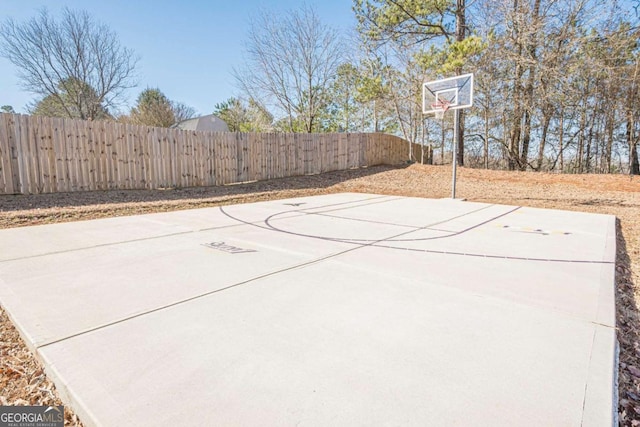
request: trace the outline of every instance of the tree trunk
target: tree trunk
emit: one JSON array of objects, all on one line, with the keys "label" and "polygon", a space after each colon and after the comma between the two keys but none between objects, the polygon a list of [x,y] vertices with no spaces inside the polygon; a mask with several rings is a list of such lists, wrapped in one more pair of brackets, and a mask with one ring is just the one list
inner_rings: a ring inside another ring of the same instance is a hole
[{"label": "tree trunk", "polygon": [[564,147],[563,143],[564,135],[564,107],[562,107],[560,111],[559,134],[559,155],[560,169],[560,173],[564,173]]},{"label": "tree trunk", "polygon": [[489,169],[489,111],[491,111],[487,108],[485,108],[484,115],[484,143],[483,164],[485,169]]},{"label": "tree trunk", "polygon": [[522,73],[519,69],[521,65],[516,65],[516,80],[514,90],[514,108],[512,120],[512,127],[510,133],[508,152],[508,170],[515,170],[517,166],[517,162],[520,145],[522,114],[522,109],[520,103],[520,94],[519,79]]},{"label": "tree trunk", "polygon": [[509,148],[509,144],[510,142],[508,132],[505,130],[508,129],[508,114],[505,109],[502,114],[501,124],[503,130],[502,135],[502,139],[501,150],[502,158],[501,167],[503,167],[505,160],[509,161],[510,157]]},{"label": "tree trunk", "polygon": [[422,117],[422,145],[421,143],[422,151],[422,164],[425,164],[425,147],[426,145],[426,164],[433,165],[433,151],[432,146],[430,141],[428,145],[426,144],[429,139],[427,129],[424,122],[424,116],[420,116]]},{"label": "tree trunk", "polygon": [[[456,27],[455,38],[458,43],[464,40],[466,35],[466,20],[465,16],[466,0],[456,0]],[[456,110],[455,113],[459,116],[457,121],[458,125],[454,132],[456,132],[458,145],[457,148],[457,159],[458,165],[463,166],[464,164],[464,115],[463,110]],[[456,68],[456,75],[462,75],[462,69],[460,68]]]},{"label": "tree trunk", "polygon": [[457,162],[459,166],[464,166],[464,120],[465,116],[462,108],[454,111],[458,114],[457,129],[455,130],[458,134],[457,155]]},{"label": "tree trunk", "polygon": [[604,158],[604,163],[606,167],[606,173],[611,173],[612,169],[612,146],[613,146],[615,118],[614,117],[616,111],[612,108],[607,111],[606,116],[606,126],[605,124],[607,142],[606,147]]},{"label": "tree trunk", "polygon": [[586,127],[587,111],[587,102],[586,98],[584,101],[584,105],[581,112],[581,117],[580,121],[579,130],[576,165],[575,169],[577,173],[583,173],[583,163],[584,147]]},{"label": "tree trunk", "polygon": [[630,174],[633,175],[640,175],[640,166],[638,152],[638,142],[637,140],[632,143],[630,161]]},{"label": "tree trunk", "polygon": [[441,164],[445,163],[444,155],[445,151],[445,140],[446,130],[445,128],[444,117],[441,122]]},{"label": "tree trunk", "polygon": [[375,98],[373,101],[373,114],[374,128],[374,132],[379,132],[378,116],[377,111],[377,106]]},{"label": "tree trunk", "polygon": [[313,90],[312,73],[307,72],[307,84],[308,96],[307,121],[307,133],[313,133],[314,109],[315,105],[314,104],[314,99],[315,99]]},{"label": "tree trunk", "polygon": [[540,4],[541,0],[535,0],[532,18],[533,28],[529,30],[527,41],[527,46],[528,60],[531,64],[528,68],[529,72],[525,89],[524,133],[522,140],[522,149],[520,159],[520,170],[527,170],[528,161],[528,157],[531,138],[531,125],[534,102],[534,86],[536,73],[537,59],[539,18]]},{"label": "tree trunk", "polygon": [[548,109],[546,109],[543,117],[542,132],[538,150],[537,162],[536,171],[541,171],[544,159],[544,153],[548,131],[549,125],[550,127],[551,115]]},{"label": "tree trunk", "polygon": [[[521,81],[524,71],[521,61],[517,60],[515,66],[515,71],[513,93],[513,102],[514,108],[510,133],[508,152],[508,170],[515,170],[518,164],[519,158],[522,118]],[[513,23],[514,31],[514,43],[517,49],[516,58],[522,58],[523,46],[520,37],[520,32],[517,20],[515,18]],[[514,16],[518,15],[519,4],[518,0],[514,0],[513,6],[514,12]]]},{"label": "tree trunk", "polygon": [[638,139],[634,134],[634,113],[631,109],[627,111],[626,133],[626,137],[629,147],[629,167],[630,165],[629,173],[632,175],[640,175],[640,166],[638,154]]},{"label": "tree trunk", "polygon": [[639,143],[638,138],[635,134],[635,129],[637,109],[634,104],[637,102],[638,88],[637,80],[640,67],[640,56],[637,56],[632,86],[628,98],[629,105],[626,110],[627,120],[626,137],[629,148],[629,171],[631,175],[640,175],[640,167],[638,155],[638,147]]},{"label": "tree trunk", "polygon": [[593,120],[590,125],[589,129],[586,146],[586,151],[584,163],[584,170],[587,174],[591,172],[591,150],[593,138],[594,122]]},{"label": "tree trunk", "polygon": [[522,147],[519,165],[520,170],[525,171],[528,165],[528,156],[530,143],[531,133],[531,115],[528,108],[524,111],[524,132],[522,142]]}]

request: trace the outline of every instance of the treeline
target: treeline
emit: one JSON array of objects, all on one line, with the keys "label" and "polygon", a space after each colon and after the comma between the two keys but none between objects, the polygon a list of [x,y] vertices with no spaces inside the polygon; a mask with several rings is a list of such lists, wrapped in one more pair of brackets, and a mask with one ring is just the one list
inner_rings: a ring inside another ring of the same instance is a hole
[{"label": "treeline", "polygon": [[[458,163],[477,167],[577,173],[640,173],[638,162],[638,140],[640,135],[639,64],[638,39],[640,35],[638,12],[630,2],[587,0],[354,0],[353,8],[358,21],[357,36],[347,44],[333,29],[322,24],[312,9],[304,8],[284,16],[261,14],[249,31],[246,64],[233,74],[251,105],[270,105],[275,129],[289,131],[390,132],[427,147],[427,162],[449,163],[453,136],[453,114],[446,114],[443,121],[422,115],[422,82],[472,71],[476,76],[475,105],[460,117]],[[217,112],[223,116],[234,109],[221,109]]]},{"label": "treeline", "polygon": [[640,172],[638,163],[639,113],[638,84],[640,80],[638,42],[640,31],[637,12],[627,2],[580,0],[558,1],[505,1],[495,0],[476,5],[482,8],[482,18],[474,29],[484,46],[481,53],[468,59],[467,70],[477,70],[478,84],[478,101],[467,130],[470,157],[484,166],[583,173]]},{"label": "treeline", "polygon": [[[306,6],[283,13],[264,11],[254,15],[245,40],[244,62],[233,69],[239,95],[214,105],[213,112],[226,121],[231,131],[334,132],[388,132],[424,146],[419,160],[435,163],[450,163],[454,132],[459,136],[458,164],[476,167],[579,173],[640,173],[637,144],[640,137],[639,52],[640,21],[637,2],[610,0],[352,0],[358,30],[349,36],[323,23],[314,9]],[[0,52],[22,69],[24,87],[41,96],[33,105],[32,113],[99,119],[115,119],[140,124],[167,126],[194,115],[193,108],[170,100],[156,87],[143,90],[130,110],[116,115],[109,109],[131,83],[136,55],[119,45],[114,34],[85,15],[66,10],[58,24],[45,12],[27,23],[4,22],[0,35]],[[425,81],[470,72],[475,74],[475,106],[460,114],[456,130],[451,112],[440,121],[422,114],[422,85]],[[57,39],[55,30],[81,25],[81,31],[61,31],[66,35],[84,34],[84,38]],[[51,46],[28,44],[34,40],[55,41]],[[106,52],[92,52],[95,47],[107,47]],[[43,83],[36,78],[43,75],[51,79]],[[74,68],[78,58],[87,63]],[[37,70],[45,65],[58,70]],[[67,69],[86,72],[68,74]],[[54,54],[42,56],[49,48]]]},{"label": "treeline", "polygon": [[638,41],[640,31],[637,11],[630,2],[587,0],[541,0],[371,1],[355,0],[355,9],[359,22],[359,32],[366,50],[384,63],[389,90],[383,101],[392,106],[405,138],[429,144],[434,148],[434,162],[446,161],[447,144],[452,138],[452,114],[446,114],[444,122],[425,120],[419,115],[421,81],[472,71],[476,76],[475,106],[465,112],[463,139],[465,156],[458,161],[476,167],[556,171],[578,173],[640,172],[638,167],[639,107],[638,85],[640,81]]}]

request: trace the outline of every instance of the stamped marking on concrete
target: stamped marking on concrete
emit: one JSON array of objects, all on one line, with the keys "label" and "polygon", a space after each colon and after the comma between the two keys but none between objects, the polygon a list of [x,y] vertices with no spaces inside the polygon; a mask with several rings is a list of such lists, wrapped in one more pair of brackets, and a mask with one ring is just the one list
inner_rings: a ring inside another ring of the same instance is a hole
[{"label": "stamped marking on concrete", "polygon": [[249,253],[258,251],[254,249],[246,249],[227,244],[223,241],[219,242],[215,242],[207,243],[203,244],[204,246],[224,252],[232,254]]}]

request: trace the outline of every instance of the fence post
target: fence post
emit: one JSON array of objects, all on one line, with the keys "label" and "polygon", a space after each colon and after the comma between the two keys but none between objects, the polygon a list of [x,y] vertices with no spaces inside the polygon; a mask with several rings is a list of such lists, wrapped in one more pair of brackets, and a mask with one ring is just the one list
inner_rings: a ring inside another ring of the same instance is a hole
[{"label": "fence post", "polygon": [[219,185],[249,181],[311,174],[384,164],[396,164],[405,158],[405,141],[395,136],[377,133],[337,134],[195,132],[102,121],[90,122],[72,119],[51,118],[2,113],[0,117],[0,194],[119,189],[152,189],[162,187],[176,187]]}]

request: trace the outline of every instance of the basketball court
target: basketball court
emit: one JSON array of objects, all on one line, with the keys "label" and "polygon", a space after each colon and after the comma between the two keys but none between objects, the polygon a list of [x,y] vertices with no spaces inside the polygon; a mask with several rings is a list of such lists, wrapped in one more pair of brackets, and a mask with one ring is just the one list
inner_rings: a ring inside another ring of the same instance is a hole
[{"label": "basketball court", "polygon": [[615,218],[610,216],[458,201],[346,193],[212,208],[0,230],[0,301],[33,351],[39,356],[67,404],[71,404],[86,425],[125,426],[158,425],[370,425],[601,426],[614,424],[616,353],[614,293]]}]

